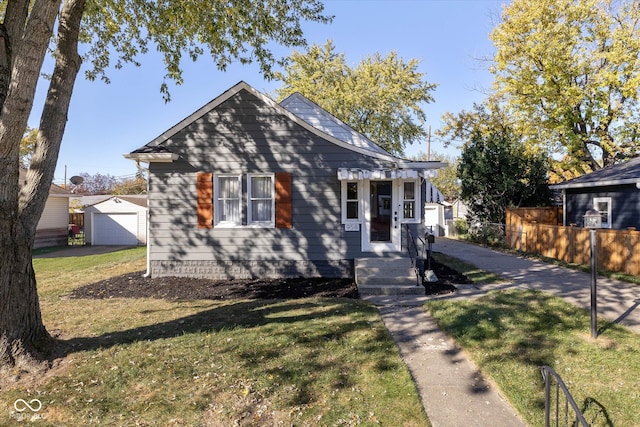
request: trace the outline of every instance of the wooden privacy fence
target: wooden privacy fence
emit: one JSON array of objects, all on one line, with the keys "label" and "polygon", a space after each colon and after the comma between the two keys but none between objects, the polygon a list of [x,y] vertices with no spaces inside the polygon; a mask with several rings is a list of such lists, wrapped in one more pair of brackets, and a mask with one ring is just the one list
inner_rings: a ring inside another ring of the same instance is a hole
[{"label": "wooden privacy fence", "polygon": [[75,213],[69,213],[69,224],[74,224],[80,228],[80,229],[84,229],[85,224],[84,223],[84,213],[77,213],[73,212]]},{"label": "wooden privacy fence", "polygon": [[[569,227],[524,221],[520,216],[520,220],[508,216],[508,223],[505,230],[507,245],[511,248],[525,252],[556,259],[571,263],[590,265],[590,230],[579,227]],[[627,273],[633,275],[640,275],[640,232],[632,229],[624,230],[598,229],[596,233],[597,259],[598,268],[611,271]]]}]

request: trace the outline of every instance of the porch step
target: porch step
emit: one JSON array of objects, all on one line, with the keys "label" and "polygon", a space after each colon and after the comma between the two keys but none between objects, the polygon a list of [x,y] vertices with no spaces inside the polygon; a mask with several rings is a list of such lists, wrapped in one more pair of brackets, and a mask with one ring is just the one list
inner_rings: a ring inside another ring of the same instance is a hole
[{"label": "porch step", "polygon": [[355,270],[355,279],[360,295],[425,295],[425,288],[417,282],[416,276],[409,258],[361,258],[355,260],[354,264]]}]

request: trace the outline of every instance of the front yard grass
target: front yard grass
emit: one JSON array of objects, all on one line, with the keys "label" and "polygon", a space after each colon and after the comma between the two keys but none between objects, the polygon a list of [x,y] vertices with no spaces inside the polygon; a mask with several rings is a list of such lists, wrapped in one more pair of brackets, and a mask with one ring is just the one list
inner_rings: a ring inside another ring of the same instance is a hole
[{"label": "front yard grass", "polygon": [[434,317],[440,327],[462,347],[482,371],[492,379],[529,424],[533,426],[544,425],[544,392],[540,366],[547,365],[560,374],[591,426],[640,426],[640,340],[637,334],[602,319],[598,320],[600,335],[594,340],[590,333],[590,314],[583,309],[569,304],[558,298],[541,292],[520,290],[493,291],[476,300],[457,301],[435,300],[427,302],[426,308]]},{"label": "front yard grass", "polygon": [[33,420],[14,410],[15,399],[39,399],[43,408],[31,417],[41,426],[78,425],[153,426],[307,425],[311,426],[370,425],[429,426],[415,386],[398,350],[375,308],[358,300],[313,298],[298,300],[172,301],[153,299],[72,300],[65,297],[74,288],[115,275],[144,269],[145,257],[144,247],[91,257],[34,259],[45,326],[62,340],[67,354],[43,377],[0,390],[0,425],[12,425]]}]

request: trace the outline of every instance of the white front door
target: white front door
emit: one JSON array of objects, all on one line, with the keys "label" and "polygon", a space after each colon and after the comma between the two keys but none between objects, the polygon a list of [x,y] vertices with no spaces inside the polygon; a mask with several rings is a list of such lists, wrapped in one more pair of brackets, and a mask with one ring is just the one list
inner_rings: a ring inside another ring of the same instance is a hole
[{"label": "white front door", "polygon": [[399,193],[396,180],[364,180],[363,197],[364,224],[362,236],[362,250],[379,253],[386,252],[396,252],[401,251],[401,238]]}]

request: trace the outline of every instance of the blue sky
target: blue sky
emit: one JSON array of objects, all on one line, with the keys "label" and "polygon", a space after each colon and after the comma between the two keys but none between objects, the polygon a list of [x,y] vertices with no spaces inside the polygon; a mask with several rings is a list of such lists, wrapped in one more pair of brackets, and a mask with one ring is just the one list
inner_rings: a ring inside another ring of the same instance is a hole
[{"label": "blue sky", "polygon": [[[326,25],[306,23],[303,28],[308,42],[323,45],[329,39],[333,40],[336,52],[344,53],[350,66],[355,66],[366,56],[378,52],[384,55],[394,50],[406,61],[417,58],[420,62],[419,70],[425,74],[427,82],[439,84],[434,93],[435,102],[423,107],[433,131],[441,126],[441,115],[447,112],[458,112],[485,98],[480,89],[490,88],[492,78],[480,58],[492,56],[493,46],[488,37],[501,11],[504,0],[325,0],[326,12],[335,16],[333,23]],[[109,70],[110,84],[87,82],[81,74],[76,84],[54,179],[59,185],[72,176],[85,172],[92,175],[98,173],[122,177],[133,175],[136,171],[134,162],[123,158],[122,154],[127,153],[145,144],[241,80],[266,93],[272,93],[281,83],[265,81],[254,66],[233,65],[225,72],[218,71],[207,57],[203,57],[196,63],[185,63],[184,85],[171,87],[172,101],[165,104],[159,91],[164,71],[157,54],[141,58],[142,68],[128,66],[120,70]],[[459,152],[452,146],[446,149],[435,136],[431,143],[431,151],[455,155]],[[405,154],[412,155],[426,151],[426,142],[421,146],[408,147]],[[291,50],[277,47],[274,52],[281,56],[288,56]],[[30,122],[30,127],[37,127],[40,114],[38,110]],[[43,94],[46,87],[42,83],[38,93]]]}]

